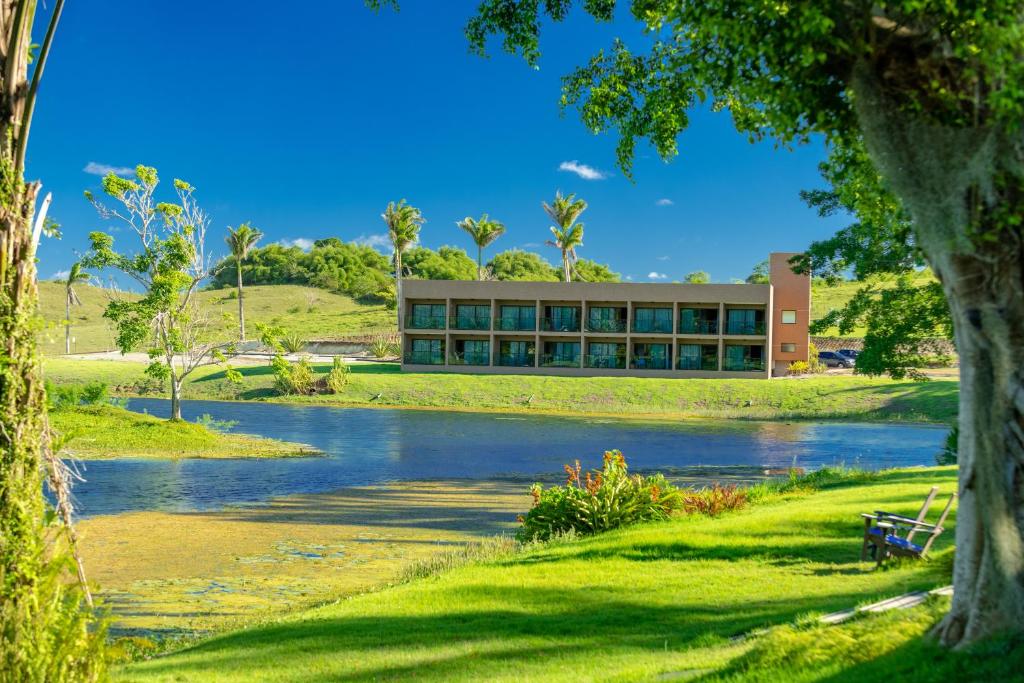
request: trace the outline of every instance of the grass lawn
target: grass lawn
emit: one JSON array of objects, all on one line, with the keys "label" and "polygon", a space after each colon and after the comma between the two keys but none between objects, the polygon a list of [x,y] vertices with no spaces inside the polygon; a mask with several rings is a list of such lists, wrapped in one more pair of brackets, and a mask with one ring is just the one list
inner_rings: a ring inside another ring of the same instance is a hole
[{"label": "grass lawn", "polygon": [[871,564],[858,562],[861,525],[858,512],[882,508],[913,514],[931,484],[947,493],[955,488],[955,468],[887,472],[878,478],[802,494],[714,519],[691,517],[628,528],[594,537],[554,543],[478,562],[219,636],[185,650],[120,668],[115,678],[133,681],[288,681],[401,679],[456,680],[633,680],[637,679],[931,681],[974,679],[1009,680],[1024,664],[1024,648],[982,656],[941,653],[920,638],[946,605],[941,600],[919,609],[827,627],[814,624],[810,617],[950,582],[952,533],[940,537],[932,562],[903,562],[876,572]]},{"label": "grass lawn", "polygon": [[[840,419],[882,421],[922,421],[950,423],[957,412],[958,381],[950,380],[919,382],[848,376],[832,376],[779,380],[612,378],[594,378],[436,373],[402,373],[396,364],[352,364],[351,380],[342,394],[305,397],[280,397],[273,390],[270,366],[241,367],[244,380],[241,386],[229,383],[217,367],[204,368],[194,373],[184,389],[184,398],[234,400],[272,400],[354,406],[379,406],[637,416],[709,417],[759,419]],[[58,384],[102,381],[124,393],[131,393],[131,386],[142,378],[142,364],[110,361],[76,361],[50,358],[45,365],[46,376]],[[321,364],[315,369],[322,374],[329,370],[329,365]]]},{"label": "grass lawn", "polygon": [[65,449],[76,458],[89,459],[124,457],[139,457],[168,459],[185,458],[219,458],[307,456],[318,452],[308,446],[260,437],[217,432],[199,424],[179,421],[173,422],[153,416],[134,413],[118,407],[106,405],[102,406],[86,406],[50,412],[51,423],[61,434],[71,437]]},{"label": "grass lawn", "polygon": [[[309,339],[326,340],[348,335],[395,331],[395,314],[381,305],[363,305],[348,297],[320,289],[296,285],[248,286],[245,291],[247,330],[254,338],[256,322],[278,324]],[[75,288],[83,303],[71,309],[73,345],[72,352],[81,353],[115,349],[112,330],[102,315],[108,300],[108,294],[100,288],[87,285]],[[50,281],[39,282],[40,312],[45,324],[40,339],[40,348],[45,355],[62,355],[65,349],[64,330],[65,306],[63,285]],[[216,326],[215,338],[236,339],[238,304],[232,288],[199,292],[198,299]]]}]

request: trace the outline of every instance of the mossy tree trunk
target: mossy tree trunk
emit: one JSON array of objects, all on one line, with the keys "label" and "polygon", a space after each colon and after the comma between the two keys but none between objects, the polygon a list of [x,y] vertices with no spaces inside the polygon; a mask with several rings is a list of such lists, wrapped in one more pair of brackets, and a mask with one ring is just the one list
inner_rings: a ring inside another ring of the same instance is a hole
[{"label": "mossy tree trunk", "polygon": [[951,611],[935,631],[945,645],[963,645],[1001,632],[1020,631],[1024,622],[1024,227],[1021,222],[1024,211],[1024,139],[1017,133],[996,126],[952,127],[925,125],[904,114],[882,94],[876,75],[863,68],[854,80],[858,115],[870,154],[913,216],[917,240],[942,284],[953,316],[961,376],[959,423],[959,505],[956,525],[955,590]]}]

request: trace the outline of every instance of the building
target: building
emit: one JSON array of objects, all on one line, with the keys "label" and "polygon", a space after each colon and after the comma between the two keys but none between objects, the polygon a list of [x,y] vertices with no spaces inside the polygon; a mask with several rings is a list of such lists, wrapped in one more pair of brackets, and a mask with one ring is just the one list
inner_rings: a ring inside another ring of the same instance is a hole
[{"label": "building", "polygon": [[793,273],[787,261],[794,254],[772,253],[770,259],[770,284],[695,284],[404,280],[399,304],[403,370],[588,376],[701,377],[764,378],[784,374],[790,362],[808,359],[810,298],[810,277]]}]

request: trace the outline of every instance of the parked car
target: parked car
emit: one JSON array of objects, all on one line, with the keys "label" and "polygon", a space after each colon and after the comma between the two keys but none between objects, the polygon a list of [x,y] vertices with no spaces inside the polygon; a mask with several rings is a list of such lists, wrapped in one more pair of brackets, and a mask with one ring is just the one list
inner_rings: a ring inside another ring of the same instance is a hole
[{"label": "parked car", "polygon": [[850,368],[854,367],[855,363],[853,359],[844,356],[837,352],[827,351],[819,352],[819,361],[827,367]]},{"label": "parked car", "polygon": [[847,349],[841,349],[837,351],[837,353],[847,358],[854,360],[859,356],[860,352],[859,350]]}]

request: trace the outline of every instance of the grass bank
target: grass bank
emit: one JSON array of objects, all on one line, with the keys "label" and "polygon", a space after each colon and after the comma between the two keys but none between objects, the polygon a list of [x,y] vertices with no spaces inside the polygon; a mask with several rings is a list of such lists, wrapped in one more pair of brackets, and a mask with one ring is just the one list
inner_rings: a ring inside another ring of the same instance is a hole
[{"label": "grass bank", "polygon": [[1024,663],[1024,648],[1011,649],[1002,656],[942,653],[920,638],[946,607],[940,600],[917,610],[855,620],[842,626],[819,626],[811,617],[911,591],[937,587],[950,582],[952,534],[940,537],[932,562],[899,562],[881,571],[858,561],[861,525],[858,512],[881,508],[912,514],[931,484],[949,493],[956,486],[953,467],[888,472],[873,479],[802,494],[714,519],[687,517],[507,553],[214,638],[187,649],[119,669],[117,678],[132,681],[282,681],[402,679],[455,680],[610,680],[665,679],[750,681],[803,680],[914,681],[961,680],[967,675],[1007,681]]},{"label": "grass bank", "polygon": [[[272,389],[273,377],[269,366],[242,367],[243,383],[238,386],[227,381],[222,370],[212,367],[197,370],[184,387],[184,398],[226,400],[267,400],[347,406],[373,406],[523,412],[648,416],[733,418],[775,420],[816,420],[907,421],[951,423],[956,414],[959,383],[953,379],[919,382],[848,376],[826,376],[786,380],[610,378],[595,378],[433,373],[402,373],[396,364],[353,364],[349,383],[341,394],[312,396],[280,396]],[[135,394],[144,367],[139,363],[48,359],[45,366],[47,378],[57,383],[105,382],[121,394]],[[326,374],[330,366],[322,363],[315,371]]]},{"label": "grass bank", "polygon": [[317,451],[308,446],[260,437],[218,432],[200,424],[179,421],[173,422],[150,415],[134,413],[119,407],[108,405],[96,405],[57,410],[50,413],[51,424],[63,435],[70,438],[65,448],[71,456],[81,459],[100,459],[122,457],[136,457],[170,459],[193,458],[284,457],[315,455]]}]

